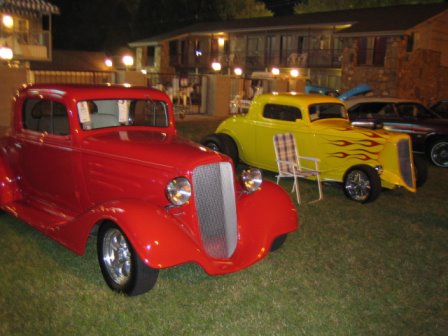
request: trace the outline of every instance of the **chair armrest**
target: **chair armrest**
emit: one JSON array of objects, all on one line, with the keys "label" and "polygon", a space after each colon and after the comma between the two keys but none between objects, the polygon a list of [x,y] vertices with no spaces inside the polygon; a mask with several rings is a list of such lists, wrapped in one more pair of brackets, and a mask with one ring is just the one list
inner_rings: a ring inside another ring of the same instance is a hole
[{"label": "chair armrest", "polygon": [[298,156],[299,161],[301,159],[312,161],[315,162],[320,162],[320,159],[318,158],[312,157],[302,156]]}]

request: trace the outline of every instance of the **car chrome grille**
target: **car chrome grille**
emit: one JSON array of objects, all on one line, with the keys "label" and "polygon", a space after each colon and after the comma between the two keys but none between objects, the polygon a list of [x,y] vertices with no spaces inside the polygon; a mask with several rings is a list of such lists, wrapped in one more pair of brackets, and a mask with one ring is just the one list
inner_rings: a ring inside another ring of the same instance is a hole
[{"label": "car chrome grille", "polygon": [[200,166],[194,169],[193,174],[193,187],[195,203],[198,215],[201,237],[206,253],[210,256],[216,258],[229,258],[235,250],[237,241],[237,222],[233,172],[231,164],[225,162]]},{"label": "car chrome grille", "polygon": [[415,186],[412,167],[413,167],[413,163],[411,163],[411,155],[410,140],[400,140],[398,143],[398,150],[399,158],[400,172],[403,179],[406,184],[411,188],[415,188]]}]

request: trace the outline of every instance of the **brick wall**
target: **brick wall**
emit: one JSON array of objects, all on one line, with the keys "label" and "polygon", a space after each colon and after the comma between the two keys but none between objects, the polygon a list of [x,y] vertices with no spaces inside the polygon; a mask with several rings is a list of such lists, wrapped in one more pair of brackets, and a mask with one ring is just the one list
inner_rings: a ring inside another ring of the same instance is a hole
[{"label": "brick wall", "polygon": [[371,66],[357,66],[356,39],[350,39],[347,47],[344,48],[342,60],[342,81],[341,90],[342,92],[363,83],[368,83],[373,89],[374,95],[385,96],[397,96],[397,77],[399,55],[401,47],[401,41],[397,38],[389,38],[387,44],[387,48],[384,65],[383,67]]},{"label": "brick wall", "polygon": [[403,56],[398,76],[397,90],[398,96],[405,98],[414,98],[422,101],[423,103],[428,104],[448,95],[447,88],[448,75],[446,67],[441,66],[441,55],[439,51],[425,50],[420,49]]},{"label": "brick wall", "polygon": [[421,100],[424,104],[428,104],[439,99],[448,97],[448,68],[441,65],[441,55],[439,51],[427,50],[418,49],[410,53],[406,52],[406,40],[399,37],[389,37],[387,44],[387,50],[383,67],[373,66],[356,66],[356,40],[352,39],[347,43],[343,53],[342,66],[342,91],[347,90],[357,85],[364,83],[368,83],[373,89],[373,94],[379,96],[388,96]]}]

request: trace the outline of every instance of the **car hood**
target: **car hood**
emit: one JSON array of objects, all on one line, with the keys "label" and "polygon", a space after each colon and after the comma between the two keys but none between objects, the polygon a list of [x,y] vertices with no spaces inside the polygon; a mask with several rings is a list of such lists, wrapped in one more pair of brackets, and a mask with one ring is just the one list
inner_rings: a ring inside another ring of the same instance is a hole
[{"label": "car hood", "polygon": [[190,170],[199,165],[230,160],[226,157],[205,147],[180,137],[159,132],[136,130],[120,130],[103,132],[88,136],[83,139],[82,146],[83,152],[96,155],[107,156],[113,157],[117,159],[125,159],[134,161],[139,164],[157,166],[162,169],[169,169]]},{"label": "car hood", "polygon": [[314,133],[320,134],[326,136],[331,136],[347,138],[355,139],[376,138],[381,138],[385,140],[394,135],[382,129],[377,129],[373,130],[361,127],[355,127],[351,126],[349,120],[345,119],[323,119],[312,122],[312,128]]},{"label": "car hood", "polygon": [[362,84],[357,86],[341,94],[338,98],[344,101],[352,97],[360,95],[364,95],[372,91],[372,89],[369,84],[364,83]]}]

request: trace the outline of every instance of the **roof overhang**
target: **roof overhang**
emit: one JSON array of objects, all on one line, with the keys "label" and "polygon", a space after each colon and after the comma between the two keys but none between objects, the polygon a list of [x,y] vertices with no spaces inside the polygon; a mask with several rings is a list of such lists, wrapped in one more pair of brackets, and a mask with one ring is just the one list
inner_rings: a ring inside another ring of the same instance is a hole
[{"label": "roof overhang", "polygon": [[46,1],[42,0],[0,0],[0,12],[19,15],[30,16],[36,16],[44,14],[48,15],[51,14],[60,14],[60,8]]},{"label": "roof overhang", "polygon": [[216,29],[202,30],[193,30],[187,33],[183,32],[176,32],[176,31],[167,34],[159,35],[143,40],[135,41],[128,44],[131,47],[158,46],[165,41],[169,41],[181,39],[191,36],[204,36],[228,34],[249,33],[262,33],[276,31],[280,31],[324,29],[337,31],[352,27],[351,26],[356,22],[330,22],[326,23],[306,24],[285,25],[281,25],[265,27],[239,27],[235,28],[229,27],[217,27]]},{"label": "roof overhang", "polygon": [[403,30],[395,30],[393,31],[360,31],[345,32],[343,31],[334,33],[339,37],[360,37],[381,36],[400,36],[405,35],[405,31]]}]

